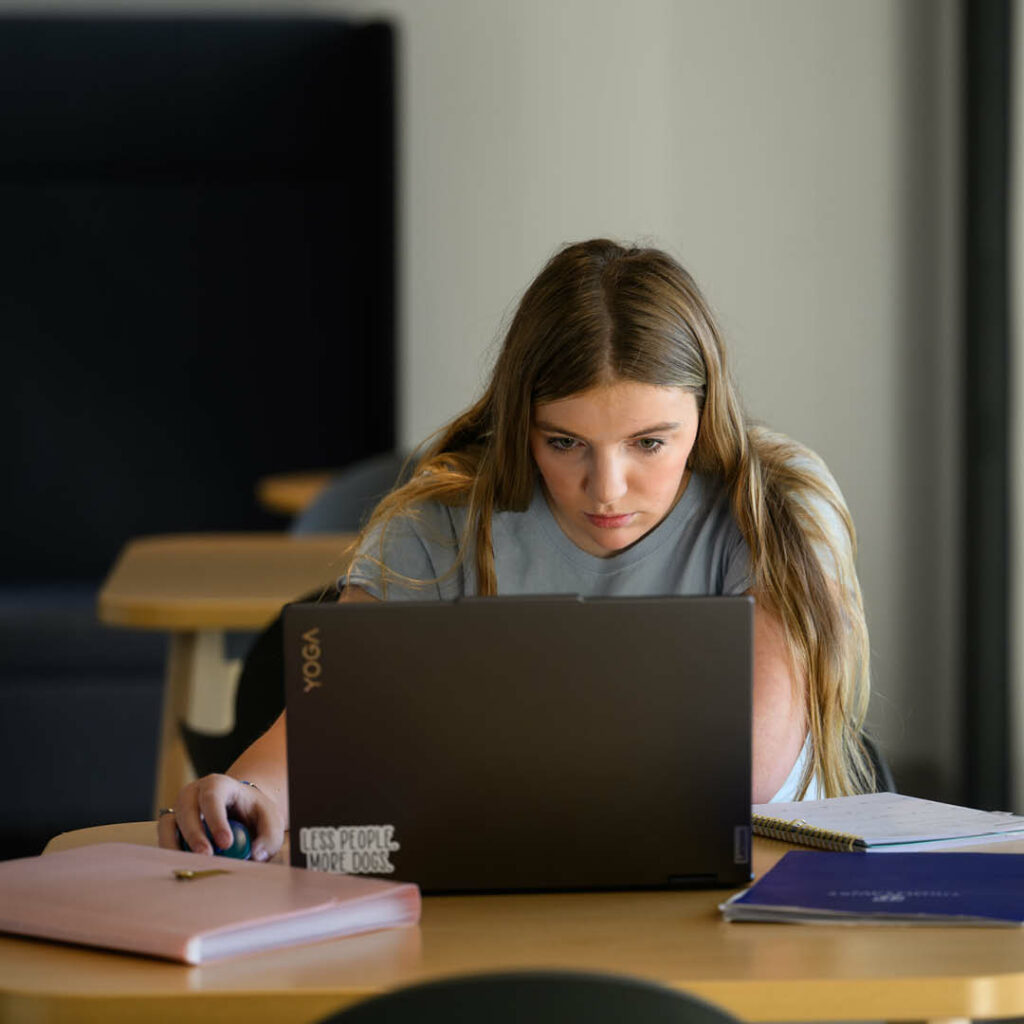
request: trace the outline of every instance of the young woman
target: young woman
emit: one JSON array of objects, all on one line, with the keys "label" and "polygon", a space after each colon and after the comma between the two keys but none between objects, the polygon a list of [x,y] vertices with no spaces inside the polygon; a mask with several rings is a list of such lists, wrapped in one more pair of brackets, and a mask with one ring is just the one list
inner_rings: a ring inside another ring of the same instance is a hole
[{"label": "young woman", "polygon": [[[427,445],[410,480],[383,499],[360,537],[341,600],[452,598],[461,594],[578,593],[589,595],[750,593],[754,596],[753,801],[851,794],[874,788],[874,776],[860,735],[869,695],[867,630],[854,563],[855,533],[842,496],[823,463],[810,450],[745,420],[727,369],[725,349],[711,312],[691,277],[665,252],[594,240],[566,247],[551,259],[521,299],[484,396]],[[173,846],[175,822],[194,851],[212,852],[199,820],[205,818],[218,845],[228,845],[227,809],[251,825],[254,857],[264,859],[278,850],[288,821],[284,715],[222,775],[210,775],[184,788],[173,811],[160,815],[160,842]]]}]

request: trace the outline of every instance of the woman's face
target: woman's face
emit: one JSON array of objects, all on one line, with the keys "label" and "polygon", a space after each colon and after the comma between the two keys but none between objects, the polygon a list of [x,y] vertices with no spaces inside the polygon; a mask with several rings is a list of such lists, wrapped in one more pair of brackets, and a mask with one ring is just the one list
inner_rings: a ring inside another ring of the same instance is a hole
[{"label": "woman's face", "polygon": [[695,395],[680,388],[620,381],[597,387],[565,399],[534,406],[529,441],[554,516],[567,536],[582,550],[605,558],[635,543],[664,519],[683,491],[687,479],[686,464],[697,435],[699,416]]}]

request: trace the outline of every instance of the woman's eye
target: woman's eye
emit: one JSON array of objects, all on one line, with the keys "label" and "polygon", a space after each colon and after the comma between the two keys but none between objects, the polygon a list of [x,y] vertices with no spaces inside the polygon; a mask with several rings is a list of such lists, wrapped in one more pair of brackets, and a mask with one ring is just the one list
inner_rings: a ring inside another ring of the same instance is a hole
[{"label": "woman's eye", "polygon": [[664,440],[657,438],[639,438],[637,444],[640,450],[646,454],[652,454],[660,450],[664,445]]},{"label": "woman's eye", "polygon": [[550,447],[559,452],[566,452],[570,451],[575,447],[576,443],[575,439],[568,437],[550,437],[547,442]]}]

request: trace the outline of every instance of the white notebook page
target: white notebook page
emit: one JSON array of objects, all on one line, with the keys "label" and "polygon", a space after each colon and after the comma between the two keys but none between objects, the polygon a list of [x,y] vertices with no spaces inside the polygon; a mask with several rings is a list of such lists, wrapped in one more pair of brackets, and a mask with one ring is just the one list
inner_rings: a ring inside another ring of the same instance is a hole
[{"label": "white notebook page", "polygon": [[1024,817],[1001,812],[989,812],[893,793],[878,793],[857,796],[753,805],[753,814],[793,822],[803,823],[811,827],[858,836],[870,847],[876,845],[965,840],[971,837],[1024,838]]}]

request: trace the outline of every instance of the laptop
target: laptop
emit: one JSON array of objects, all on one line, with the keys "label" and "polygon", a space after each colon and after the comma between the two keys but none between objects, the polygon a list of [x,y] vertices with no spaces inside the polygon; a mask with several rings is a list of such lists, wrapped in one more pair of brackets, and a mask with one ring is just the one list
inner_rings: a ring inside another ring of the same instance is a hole
[{"label": "laptop", "polygon": [[538,596],[341,604],[293,604],[284,611],[291,863],[316,870],[370,874],[417,882],[426,893],[738,886],[750,880],[752,624],[751,597],[593,598]]}]

